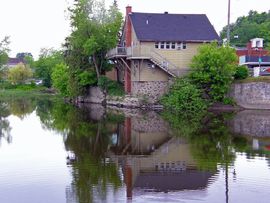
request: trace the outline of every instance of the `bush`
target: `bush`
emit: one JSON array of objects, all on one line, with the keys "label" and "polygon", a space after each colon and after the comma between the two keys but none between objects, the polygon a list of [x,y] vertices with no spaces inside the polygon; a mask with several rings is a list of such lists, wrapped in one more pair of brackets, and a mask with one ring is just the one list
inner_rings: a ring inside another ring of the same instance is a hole
[{"label": "bush", "polygon": [[170,109],[175,111],[194,112],[203,111],[207,108],[206,103],[204,99],[202,99],[202,94],[201,90],[200,90],[186,78],[180,78],[175,81],[168,94],[163,97],[161,101],[165,108]]},{"label": "bush", "polygon": [[125,94],[123,86],[116,81],[111,80],[105,76],[101,76],[99,79],[98,86],[105,90],[109,95],[116,96],[123,96]]},{"label": "bush", "polygon": [[234,98],[226,97],[224,98],[223,99],[223,104],[228,105],[236,105],[236,102],[232,99]]},{"label": "bush", "polygon": [[236,71],[234,77],[236,79],[244,79],[248,77],[249,75],[249,71],[247,67],[245,66],[238,66],[236,69]]},{"label": "bush", "polygon": [[237,57],[234,49],[227,47],[220,46],[216,43],[207,44],[203,45],[199,48],[199,53],[193,57],[191,67],[192,67],[190,77],[193,83],[199,86],[210,99],[214,101],[222,101],[228,91],[233,80],[233,77],[235,73],[236,67]]},{"label": "bush", "polygon": [[64,64],[57,64],[53,70],[52,75],[52,79],[53,87],[57,89],[62,95],[67,96],[69,95],[68,86],[69,77],[68,72],[68,67]]}]

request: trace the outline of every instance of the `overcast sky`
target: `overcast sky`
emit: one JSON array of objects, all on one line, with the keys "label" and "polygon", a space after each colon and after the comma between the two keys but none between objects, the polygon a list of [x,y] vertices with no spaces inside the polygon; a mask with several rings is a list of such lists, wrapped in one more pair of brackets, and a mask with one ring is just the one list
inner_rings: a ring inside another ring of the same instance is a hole
[{"label": "overcast sky", "polygon": [[[37,60],[40,49],[44,47],[46,48],[52,47],[59,48],[67,35],[69,34],[70,30],[66,12],[67,6],[73,0],[0,0],[0,40],[5,36],[10,36],[11,43],[10,46],[11,49],[10,56],[15,56],[17,52],[31,52]],[[206,14],[218,33],[227,23],[227,8],[228,0],[118,0],[118,6],[124,14],[126,5],[131,5],[134,12],[156,12],[158,13],[166,11],[170,13],[187,13]],[[270,0],[231,0],[231,22],[234,22],[240,16],[247,15],[249,10],[254,10],[261,12],[270,10]],[[106,4],[109,5],[114,0],[105,0]]]}]

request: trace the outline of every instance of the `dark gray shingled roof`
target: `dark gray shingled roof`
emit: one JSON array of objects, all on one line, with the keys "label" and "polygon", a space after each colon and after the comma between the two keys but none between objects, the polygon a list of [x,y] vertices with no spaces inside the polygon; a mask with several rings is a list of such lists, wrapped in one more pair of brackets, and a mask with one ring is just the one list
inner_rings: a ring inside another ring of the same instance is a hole
[{"label": "dark gray shingled roof", "polygon": [[140,41],[204,41],[221,40],[205,14],[170,14],[142,13],[138,13],[134,12],[130,14],[131,20],[136,33],[137,37]]}]

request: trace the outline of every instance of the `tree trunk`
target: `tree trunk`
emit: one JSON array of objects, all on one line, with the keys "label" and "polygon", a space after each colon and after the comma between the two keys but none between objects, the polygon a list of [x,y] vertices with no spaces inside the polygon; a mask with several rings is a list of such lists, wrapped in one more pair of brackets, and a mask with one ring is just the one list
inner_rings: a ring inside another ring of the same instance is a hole
[{"label": "tree trunk", "polygon": [[99,71],[98,65],[96,61],[96,57],[97,56],[93,55],[93,61],[95,68],[98,80],[99,81],[100,74]]}]

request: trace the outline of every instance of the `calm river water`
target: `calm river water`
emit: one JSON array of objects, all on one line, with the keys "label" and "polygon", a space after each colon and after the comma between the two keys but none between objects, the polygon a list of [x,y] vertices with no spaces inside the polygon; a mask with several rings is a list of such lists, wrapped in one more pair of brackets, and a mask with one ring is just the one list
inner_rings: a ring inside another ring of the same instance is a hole
[{"label": "calm river water", "polygon": [[203,202],[210,203],[270,202],[270,111],[244,111],[237,113],[211,113],[203,116],[191,115],[180,115],[176,116],[165,112],[152,112],[133,110],[105,109],[101,106],[93,105],[75,107],[59,101],[55,101],[45,98],[31,97],[15,99],[0,99],[0,203],[79,203],[102,202]]}]

